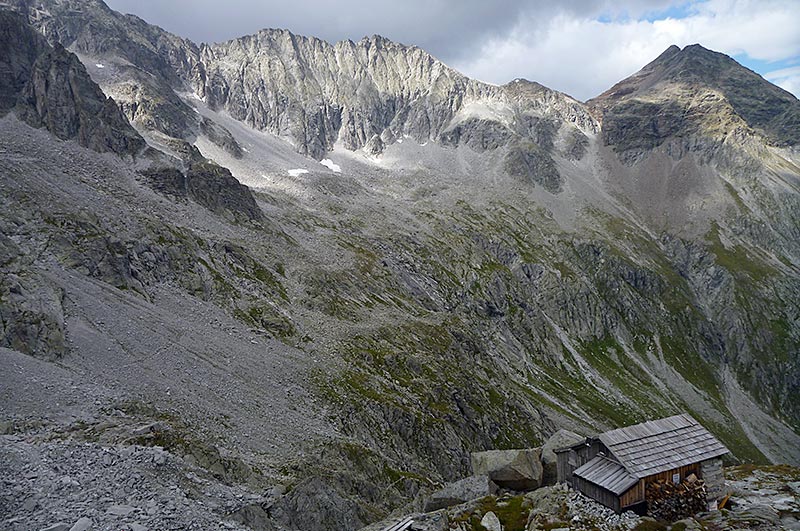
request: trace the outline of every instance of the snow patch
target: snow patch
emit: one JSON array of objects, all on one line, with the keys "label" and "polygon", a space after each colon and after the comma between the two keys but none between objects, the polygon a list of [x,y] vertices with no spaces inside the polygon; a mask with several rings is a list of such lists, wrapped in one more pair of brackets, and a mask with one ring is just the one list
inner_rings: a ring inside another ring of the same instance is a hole
[{"label": "snow patch", "polygon": [[105,66],[104,65],[100,63],[97,63],[94,65],[98,68],[105,68]]},{"label": "snow patch", "polygon": [[336,173],[340,173],[341,171],[341,167],[337,164],[336,164],[330,159],[322,159],[319,163],[327,167],[331,170]]},{"label": "snow patch", "polygon": [[513,112],[509,105],[497,101],[486,99],[469,102],[460,109],[452,121],[453,125],[471,119],[475,119],[495,121],[508,125],[513,119]]},{"label": "snow patch", "polygon": [[308,170],[304,169],[291,169],[287,170],[289,175],[292,177],[297,177],[303,174],[305,174],[309,173]]}]

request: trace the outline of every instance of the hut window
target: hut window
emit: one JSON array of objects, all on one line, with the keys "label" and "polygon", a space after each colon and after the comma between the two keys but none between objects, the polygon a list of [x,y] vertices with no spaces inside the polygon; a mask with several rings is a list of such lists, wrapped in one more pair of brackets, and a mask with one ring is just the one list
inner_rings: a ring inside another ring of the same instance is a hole
[{"label": "hut window", "polygon": [[680,477],[680,473],[675,473],[674,475],[673,473],[672,479],[673,483],[678,484],[679,484],[681,479]]}]

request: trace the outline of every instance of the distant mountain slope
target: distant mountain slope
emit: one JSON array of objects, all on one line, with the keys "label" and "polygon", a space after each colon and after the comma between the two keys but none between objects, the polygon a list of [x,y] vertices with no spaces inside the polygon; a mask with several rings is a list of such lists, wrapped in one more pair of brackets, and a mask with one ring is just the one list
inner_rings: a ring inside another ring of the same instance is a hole
[{"label": "distant mountain slope", "polygon": [[[771,145],[790,146],[800,142],[800,102],[793,95],[770,83],[754,72],[742,66],[726,55],[708,50],[699,45],[692,45],[681,49],[673,45],[634,75],[620,82],[587,103],[600,111],[604,118],[604,139],[619,150],[657,145],[668,136],[680,136],[695,132],[705,133],[719,138],[736,132],[737,128],[751,129],[764,137]],[[647,130],[641,126],[650,119]]]},{"label": "distant mountain slope", "polygon": [[[302,152],[318,158],[339,142],[350,151],[365,147],[373,153],[380,153],[385,145],[407,135],[419,142],[438,139],[456,127],[475,128],[480,121],[495,124],[494,145],[504,145],[516,137],[529,138],[530,117],[554,119],[559,128],[564,121],[585,130],[594,130],[594,121],[577,102],[566,96],[540,86],[538,91],[529,91],[526,98],[514,99],[512,89],[492,86],[471,80],[446,66],[421,49],[402,45],[378,36],[363,39],[357,42],[345,41],[332,45],[318,39],[297,36],[285,30],[265,30],[254,35],[219,44],[202,47],[200,60],[205,72],[193,82],[196,93],[212,107],[223,108],[251,126],[291,138]],[[458,142],[459,136],[447,138]]]},{"label": "distant mountain slope", "polygon": [[[241,151],[224,127],[201,119],[181,97],[191,91],[213,109],[222,110],[248,125],[288,139],[300,153],[320,159],[338,143],[345,148],[379,155],[388,146],[407,136],[421,143],[430,140],[449,145],[468,144],[481,150],[505,149],[508,153],[499,165],[509,173],[558,193],[562,182],[554,168],[552,149],[555,137],[565,138],[561,155],[580,156],[585,134],[597,131],[597,124],[583,106],[572,98],[534,83],[531,90],[519,90],[528,83],[522,80],[500,88],[466,78],[418,48],[394,43],[378,36],[332,45],[318,39],[298,36],[284,30],[268,30],[220,44],[198,46],[132,16],[122,16],[98,1],[35,2],[28,0],[13,0],[12,4],[52,41],[57,41],[87,59],[93,78],[118,101],[131,122],[142,130],[191,141],[201,134],[238,157]],[[92,68],[92,58],[102,58],[102,68]],[[547,168],[548,178],[539,177],[536,170]]]}]

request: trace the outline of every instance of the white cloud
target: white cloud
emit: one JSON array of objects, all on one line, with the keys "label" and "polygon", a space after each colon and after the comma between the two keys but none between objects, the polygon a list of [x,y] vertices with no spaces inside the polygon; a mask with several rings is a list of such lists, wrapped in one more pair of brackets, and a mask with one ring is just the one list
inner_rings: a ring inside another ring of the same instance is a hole
[{"label": "white cloud", "polygon": [[766,73],[764,77],[773,83],[790,92],[797,96],[800,95],[800,66],[794,66],[792,67],[786,68]]},{"label": "white cloud", "polygon": [[[732,55],[743,54],[762,61],[775,61],[800,55],[800,11],[796,1],[710,0],[693,5],[689,15],[681,19],[669,18],[661,20],[617,20],[606,22],[564,14],[554,17],[546,25],[532,26],[523,20],[507,35],[494,38],[485,43],[477,56],[454,65],[465,74],[495,83],[503,83],[517,77],[526,77],[583,99],[597,95],[621,79],[631,74],[656,57],[671,44],[682,46],[695,43]],[[784,88],[798,94],[797,77],[786,76]]]}]

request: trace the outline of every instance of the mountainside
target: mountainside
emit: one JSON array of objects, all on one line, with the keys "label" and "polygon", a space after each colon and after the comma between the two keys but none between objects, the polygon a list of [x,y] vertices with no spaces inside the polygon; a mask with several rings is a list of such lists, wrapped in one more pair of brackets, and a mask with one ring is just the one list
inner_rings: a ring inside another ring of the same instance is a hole
[{"label": "mountainside", "polygon": [[[0,515],[14,530],[47,526],[49,513],[65,519],[87,516],[107,527],[122,523],[103,503],[136,506],[131,518],[155,529],[224,525],[254,529],[356,529],[401,508],[414,509],[435,486],[470,474],[470,451],[538,445],[562,427],[584,434],[680,412],[690,412],[731,449],[734,461],[800,463],[800,161],[797,99],[724,56],[698,46],[672,47],[642,70],[586,104],[525,79],[497,87],[468,79],[423,51],[376,37],[333,44],[276,29],[223,43],[197,45],[92,0],[14,0],[3,2],[0,67],[14,75],[0,77],[0,265],[0,395],[9,462],[21,470],[40,454],[73,463],[78,440],[89,474],[125,485],[116,492],[93,492],[85,509],[65,502],[68,479],[31,498],[0,498]],[[148,500],[176,500],[183,523],[147,509]]]}]

